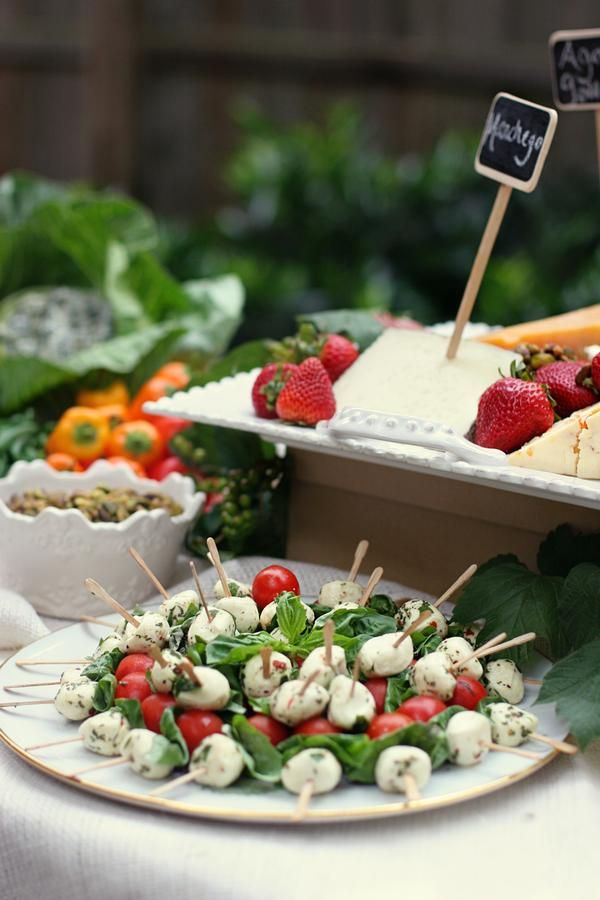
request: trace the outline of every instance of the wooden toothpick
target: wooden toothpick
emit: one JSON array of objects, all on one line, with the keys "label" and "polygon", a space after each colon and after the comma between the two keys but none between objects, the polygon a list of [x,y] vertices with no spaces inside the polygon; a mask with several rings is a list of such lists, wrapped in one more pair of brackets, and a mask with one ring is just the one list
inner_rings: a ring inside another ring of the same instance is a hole
[{"label": "wooden toothpick", "polygon": [[163,669],[168,666],[168,661],[164,656],[161,650],[156,646],[152,646],[147,652],[159,665]]},{"label": "wooden toothpick", "polygon": [[4,690],[13,690],[19,688],[26,688],[42,686],[52,686],[61,685],[63,681],[60,680],[56,681],[43,681],[39,682],[23,683],[8,685],[4,686]]},{"label": "wooden toothpick", "polygon": [[197,592],[200,600],[205,612],[209,625],[212,621],[212,616],[202,590],[198,574],[193,560],[190,560],[190,567]]},{"label": "wooden toothpick", "polygon": [[260,654],[262,661],[262,675],[265,680],[269,679],[271,674],[271,663],[272,647],[264,647],[260,649]]},{"label": "wooden toothpick", "polygon": [[35,705],[45,705],[54,704],[54,699],[40,699],[38,700],[29,700],[9,702],[0,702],[0,708],[7,708],[24,706]]},{"label": "wooden toothpick", "polygon": [[106,627],[113,629],[115,628],[115,623],[112,623],[105,620],[100,619],[96,617],[85,615],[80,616],[81,621],[90,623]]},{"label": "wooden toothpick", "polygon": [[158,787],[149,792],[149,796],[159,796],[175,789],[180,786],[195,780],[197,775],[207,771],[207,766],[192,768],[186,773],[169,782]]},{"label": "wooden toothpick", "polygon": [[325,657],[325,663],[328,667],[332,667],[332,655],[333,639],[335,631],[335,622],[330,618],[325,624],[322,630],[323,632],[323,636],[325,652],[324,659]]},{"label": "wooden toothpick", "polygon": [[474,649],[473,652],[463,659],[457,662],[451,667],[454,672],[464,668],[467,664],[481,655],[483,651],[487,651],[500,644],[507,638],[507,632],[502,632],[489,640],[483,644],[478,648]]},{"label": "wooden toothpick", "polygon": [[542,757],[538,754],[515,747],[507,747],[493,743],[491,743],[486,745],[488,750],[492,751],[508,753],[514,755],[533,760],[538,760]]},{"label": "wooden toothpick", "polygon": [[308,688],[316,679],[320,674],[322,670],[314,670],[304,682],[302,687],[299,692],[299,696],[303,696]]},{"label": "wooden toothpick", "polygon": [[530,739],[541,742],[549,746],[562,753],[573,755],[577,754],[578,748],[575,746],[566,742],[533,732],[530,736]]},{"label": "wooden toothpick", "polygon": [[36,744],[24,747],[24,750],[28,752],[71,743],[80,742],[84,739],[80,736],[76,736],[78,737],[64,739]]},{"label": "wooden toothpick", "polygon": [[202,683],[200,679],[195,671],[191,661],[187,659],[183,659],[177,665],[176,669],[184,672],[191,681],[195,683],[198,687],[202,687]]},{"label": "wooden toothpick", "polygon": [[129,553],[134,560],[144,572],[157,589],[166,601],[170,599],[168,592],[138,552],[132,547],[129,548]]},{"label": "wooden toothpick", "polygon": [[416,781],[411,772],[405,772],[402,778],[405,795],[408,803],[421,800],[421,795]]},{"label": "wooden toothpick", "polygon": [[396,650],[401,645],[403,641],[409,637],[420,628],[423,623],[432,615],[429,609],[428,609],[421,613],[413,623],[403,632],[400,635],[393,646]]},{"label": "wooden toothpick", "polygon": [[314,779],[309,779],[304,784],[299,795],[296,807],[291,817],[293,821],[300,821],[306,817],[310,803],[314,790]]},{"label": "wooden toothpick", "polygon": [[360,655],[361,654],[357,653],[353,666],[352,673],[352,685],[350,691],[350,697],[353,697],[354,695],[356,684],[359,679],[361,667],[360,660]]},{"label": "wooden toothpick", "polygon": [[477,564],[471,564],[456,580],[432,605],[436,609],[441,607],[443,603],[447,600],[472,578],[477,570]]},{"label": "wooden toothpick", "polygon": [[231,596],[231,593],[225,571],[222,565],[216,544],[213,538],[211,537],[207,539],[207,545],[209,552],[209,558],[214,567],[217,571],[223,590],[225,596]]},{"label": "wooden toothpick", "polygon": [[[469,659],[476,659],[488,655],[494,654],[501,651],[530,642],[536,638],[536,633],[530,632],[491,647],[485,648],[485,645],[477,650],[475,652]],[[464,665],[466,661],[464,661],[459,665]]]},{"label": "wooden toothpick", "polygon": [[359,606],[366,606],[371,595],[383,576],[383,567],[376,567],[371,575],[367,584],[359,601]]},{"label": "wooden toothpick", "polygon": [[90,659],[54,660],[48,660],[32,659],[30,660],[22,660],[15,663],[18,667],[24,667],[44,665],[90,665]]},{"label": "wooden toothpick", "polygon": [[505,184],[500,184],[468,279],[457,315],[453,332],[447,348],[446,357],[450,360],[455,359],[464,329],[470,318],[487,265],[513,189]]},{"label": "wooden toothpick", "polygon": [[98,583],[94,579],[88,578],[84,581],[87,589],[91,594],[104,602],[123,617],[136,629],[139,625],[139,620],[132,615]]},{"label": "wooden toothpick", "polygon": [[121,756],[120,757],[90,766],[79,769],[66,776],[77,781],[81,775],[106,768],[124,764],[130,761],[129,757]]},{"label": "wooden toothpick", "polygon": [[363,538],[358,544],[355,551],[353,563],[348,576],[348,581],[353,582],[355,581],[360,569],[360,567],[369,549],[369,541]]}]

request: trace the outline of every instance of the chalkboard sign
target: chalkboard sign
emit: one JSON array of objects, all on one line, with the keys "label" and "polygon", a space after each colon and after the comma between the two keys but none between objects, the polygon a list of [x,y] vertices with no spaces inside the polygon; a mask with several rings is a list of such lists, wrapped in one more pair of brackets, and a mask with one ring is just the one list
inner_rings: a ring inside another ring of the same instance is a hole
[{"label": "chalkboard sign", "polygon": [[529,102],[505,93],[499,93],[493,100],[478,150],[475,167],[479,173],[524,192],[531,192],[536,186],[556,128],[557,116],[556,111]]},{"label": "chalkboard sign", "polygon": [[549,43],[550,47],[553,82],[553,90],[555,102],[560,109],[577,110],[600,108],[600,29],[593,30],[559,31],[551,35]]}]

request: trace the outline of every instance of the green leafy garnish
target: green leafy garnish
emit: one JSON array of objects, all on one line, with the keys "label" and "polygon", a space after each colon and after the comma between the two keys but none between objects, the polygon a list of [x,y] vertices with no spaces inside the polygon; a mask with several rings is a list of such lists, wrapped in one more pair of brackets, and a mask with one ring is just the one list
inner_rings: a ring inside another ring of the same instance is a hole
[{"label": "green leafy garnish", "polygon": [[175,716],[172,708],[167,706],[162,713],[160,721],[160,730],[162,735],[179,748],[181,756],[181,762],[177,763],[177,767],[188,764],[189,758],[189,750],[181,732],[176,723]]},{"label": "green leafy garnish", "polygon": [[131,729],[140,728],[145,728],[145,724],[142,713],[140,701],[136,699],[117,698],[114,702],[114,706],[120,710],[126,718]]},{"label": "green leafy garnish", "polygon": [[93,681],[99,681],[104,676],[108,674],[113,674],[125,654],[116,647],[113,650],[103,653],[83,669],[81,674]]},{"label": "green leafy garnish", "polygon": [[277,622],[278,626],[291,644],[296,643],[307,626],[306,612],[300,598],[290,592],[286,592],[278,597],[276,601],[277,615]]},{"label": "green leafy garnish", "polygon": [[99,712],[103,712],[111,708],[114,704],[114,700],[117,684],[116,677],[111,673],[106,673],[97,681],[93,701],[94,709]]},{"label": "green leafy garnish", "polygon": [[555,703],[558,714],[564,717],[569,723],[571,732],[581,748],[585,749],[590,742],[600,737],[600,637],[596,638],[584,644],[577,650],[558,662],[546,675],[536,703]]},{"label": "green leafy garnish", "polygon": [[235,715],[232,720],[230,728],[232,737],[239,743],[243,752],[246,765],[251,774],[260,781],[273,782],[279,782],[282,765],[282,758],[279,750],[272,745],[268,738],[252,725],[248,721],[243,715]]},{"label": "green leafy garnish", "polygon": [[186,749],[185,754],[179,744],[173,742],[161,734],[154,734],[151,748],[145,755],[145,760],[151,764],[159,764],[172,766],[174,768],[178,768],[185,765],[189,756]]}]

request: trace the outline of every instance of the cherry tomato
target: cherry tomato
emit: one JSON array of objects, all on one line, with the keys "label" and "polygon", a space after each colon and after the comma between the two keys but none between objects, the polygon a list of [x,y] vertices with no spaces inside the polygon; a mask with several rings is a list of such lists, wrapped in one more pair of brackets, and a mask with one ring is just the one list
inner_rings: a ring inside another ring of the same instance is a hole
[{"label": "cherry tomato", "polygon": [[124,463],[139,477],[144,478],[148,477],[146,471],[142,465],[135,460],[120,456],[109,456],[106,461],[112,464]]},{"label": "cherry tomato", "polygon": [[367,732],[369,738],[374,739],[381,737],[392,732],[397,731],[413,724],[413,719],[402,713],[394,712],[392,713],[384,713],[374,717],[370,723]]},{"label": "cherry tomato", "polygon": [[169,456],[164,459],[148,467],[147,473],[149,478],[160,481],[164,479],[173,472],[181,474],[185,474],[189,473],[188,467],[176,456]]},{"label": "cherry tomato", "polygon": [[125,676],[134,672],[139,672],[143,673],[152,667],[154,663],[153,659],[146,654],[140,653],[133,653],[124,657],[118,665],[115,674],[117,681],[121,680]]},{"label": "cherry tomato", "polygon": [[178,361],[171,361],[163,366],[154,373],[154,377],[159,377],[167,380],[176,387],[181,388],[186,387],[190,380],[191,376],[188,368],[185,363]]},{"label": "cherry tomato", "polygon": [[427,722],[434,716],[442,712],[448,707],[437,696],[424,694],[412,697],[402,703],[398,708],[397,712],[407,715],[416,721]]},{"label": "cherry tomato", "polygon": [[386,678],[382,677],[375,677],[369,679],[365,682],[365,686],[371,693],[375,701],[377,714],[383,713],[384,709],[388,683]]},{"label": "cherry tomato", "polygon": [[191,753],[201,742],[206,737],[211,734],[220,733],[222,730],[223,724],[220,718],[213,712],[198,709],[188,711],[181,714],[177,720],[177,724]]},{"label": "cherry tomato", "polygon": [[115,693],[115,698],[136,699],[141,702],[151,695],[152,691],[143,671],[134,671],[127,674],[118,681]]},{"label": "cherry tomato", "polygon": [[170,441],[173,436],[191,426],[190,420],[162,416],[144,416],[150,419],[161,435],[166,445]]},{"label": "cherry tomato", "polygon": [[176,705],[176,700],[174,696],[170,694],[160,693],[152,693],[141,702],[141,710],[146,728],[160,734],[160,721],[162,714],[166,708]]},{"label": "cherry tomato", "polygon": [[488,692],[480,682],[473,678],[463,675],[458,675],[456,679],[456,685],[455,690],[450,702],[451,705],[458,705],[462,706],[466,709],[473,710],[481,700],[487,696]]},{"label": "cherry tomato", "polygon": [[279,565],[271,565],[260,571],[254,579],[252,587],[252,596],[260,610],[264,608],[282,592],[289,591],[297,595],[301,594],[298,580],[292,571]]},{"label": "cherry tomato", "polygon": [[340,733],[341,729],[329,722],[326,718],[318,717],[314,717],[303,722],[294,729],[294,734],[316,735]]},{"label": "cherry tomato", "polygon": [[256,714],[248,717],[248,722],[267,737],[273,746],[284,740],[289,736],[290,732],[285,726],[269,716],[262,714]]}]

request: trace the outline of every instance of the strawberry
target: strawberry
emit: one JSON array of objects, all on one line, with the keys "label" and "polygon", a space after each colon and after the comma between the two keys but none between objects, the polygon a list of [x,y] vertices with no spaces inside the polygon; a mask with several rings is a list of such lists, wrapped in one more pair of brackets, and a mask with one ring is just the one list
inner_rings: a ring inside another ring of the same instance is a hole
[{"label": "strawberry", "polygon": [[593,391],[577,383],[576,379],[579,372],[583,367],[584,363],[573,361],[560,361],[543,366],[535,372],[535,380],[546,385],[550,394],[556,405],[556,412],[561,417],[566,417],[576,410],[589,406],[596,402],[597,398]]},{"label": "strawberry", "polygon": [[594,385],[597,390],[600,391],[600,352],[592,358],[591,365],[591,377]]},{"label": "strawberry", "polygon": [[277,418],[275,406],[279,394],[291,376],[298,368],[295,364],[283,363],[273,363],[264,367],[258,375],[253,385],[252,392],[252,402],[257,416],[264,418]]},{"label": "strawberry", "polygon": [[330,334],[326,338],[319,355],[319,357],[333,384],[343,373],[343,372],[353,364],[359,355],[358,349],[356,345],[345,337],[335,334]]},{"label": "strawberry", "polygon": [[299,365],[279,395],[276,404],[276,411],[281,419],[306,425],[313,425],[322,420],[329,419],[334,415],[336,407],[331,381],[322,363],[316,357],[310,357]]},{"label": "strawberry", "polygon": [[552,406],[543,386],[535,382],[527,381],[512,377],[505,377],[493,383],[480,397],[475,428],[475,443],[481,446],[499,449],[507,453],[517,449],[530,440],[548,430],[554,422],[554,414]]}]

